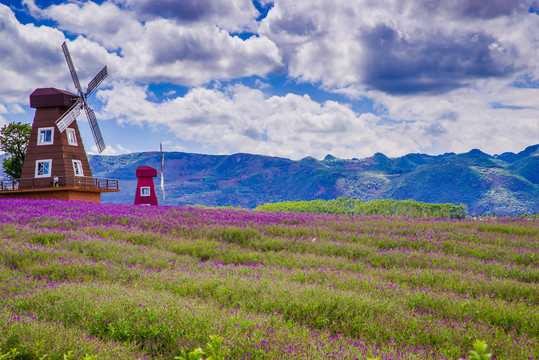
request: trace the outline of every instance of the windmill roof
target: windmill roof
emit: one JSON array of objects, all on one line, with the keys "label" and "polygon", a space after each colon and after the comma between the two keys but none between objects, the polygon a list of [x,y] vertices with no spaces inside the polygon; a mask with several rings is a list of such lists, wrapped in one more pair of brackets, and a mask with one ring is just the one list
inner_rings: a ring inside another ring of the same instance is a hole
[{"label": "windmill roof", "polygon": [[157,170],[149,166],[138,166],[136,170],[136,176],[139,177],[157,177]]},{"label": "windmill roof", "polygon": [[60,107],[69,107],[74,104],[74,99],[78,96],[68,91],[52,88],[39,88],[34,91],[30,96],[30,106],[33,108]]}]

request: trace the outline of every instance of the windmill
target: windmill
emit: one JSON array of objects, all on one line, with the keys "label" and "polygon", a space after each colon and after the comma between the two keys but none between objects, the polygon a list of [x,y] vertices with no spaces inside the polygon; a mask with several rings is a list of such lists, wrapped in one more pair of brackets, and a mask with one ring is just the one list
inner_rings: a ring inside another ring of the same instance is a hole
[{"label": "windmill", "polygon": [[36,109],[20,179],[15,179],[10,185],[5,186],[4,181],[0,181],[0,198],[15,197],[45,199],[78,200],[97,202],[101,202],[101,193],[119,192],[118,180],[94,178],[89,163],[76,120],[83,108],[86,113],[98,149],[100,153],[106,148],[93,110],[87,103],[87,99],[107,76],[107,69],[106,65],[89,83],[86,92],[83,92],[67,46],[64,41],[62,49],[78,94],[55,88],[37,88],[30,96],[30,107]]},{"label": "windmill", "polygon": [[160,156],[161,166],[160,171],[157,172],[160,174],[160,185],[162,192],[162,197],[163,201],[165,201],[165,197],[164,180],[164,157],[162,149],[162,145],[160,142]]},{"label": "windmill", "polygon": [[87,103],[87,98],[100,84],[106,77],[108,75],[106,65],[101,70],[89,83],[87,87],[87,91],[83,92],[70,54],[66,42],[63,42],[62,49],[72,77],[75,86],[78,92],[75,102],[68,111],[66,111],[56,122],[56,126],[62,134],[72,122],[73,123],[80,114],[82,109],[84,109],[86,113],[98,151],[100,154],[106,147],[93,110]]},{"label": "windmill", "polygon": [[160,144],[160,170],[156,170],[155,168],[148,166],[140,166],[136,168],[137,184],[134,202],[135,205],[149,205],[156,206],[158,205],[158,201],[153,180],[159,173],[161,182],[161,188],[163,201],[165,200],[164,179],[164,157],[162,149],[162,144]]}]

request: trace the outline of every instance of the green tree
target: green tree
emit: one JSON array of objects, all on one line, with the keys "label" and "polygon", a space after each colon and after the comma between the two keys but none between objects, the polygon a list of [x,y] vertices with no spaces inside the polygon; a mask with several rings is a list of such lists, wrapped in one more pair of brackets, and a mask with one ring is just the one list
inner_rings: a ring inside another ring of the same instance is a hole
[{"label": "green tree", "polygon": [[17,123],[10,123],[3,126],[0,130],[0,150],[8,154],[9,155],[2,163],[5,174],[12,179],[16,179],[21,177],[22,167],[24,162],[26,151],[28,145],[32,127],[28,124],[23,124],[19,122]]}]

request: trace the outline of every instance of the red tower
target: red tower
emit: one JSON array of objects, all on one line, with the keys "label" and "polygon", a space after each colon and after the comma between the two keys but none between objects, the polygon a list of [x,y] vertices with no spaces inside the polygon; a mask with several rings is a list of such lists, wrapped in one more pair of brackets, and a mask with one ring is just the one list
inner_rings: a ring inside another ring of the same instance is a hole
[{"label": "red tower", "polygon": [[134,203],[136,205],[149,205],[158,206],[158,200],[156,195],[153,177],[157,177],[157,170],[151,167],[147,166],[139,166],[136,170],[136,175],[138,179],[137,186]]}]

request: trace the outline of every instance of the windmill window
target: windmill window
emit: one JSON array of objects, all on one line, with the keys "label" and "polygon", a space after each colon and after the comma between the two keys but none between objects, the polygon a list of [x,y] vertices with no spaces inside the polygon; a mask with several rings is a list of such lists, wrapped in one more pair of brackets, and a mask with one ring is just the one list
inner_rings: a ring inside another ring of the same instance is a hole
[{"label": "windmill window", "polygon": [[83,176],[83,171],[82,164],[80,160],[72,160],[73,164],[73,167],[75,176]]},{"label": "windmill window", "polygon": [[50,127],[46,128],[39,128],[38,131],[38,145],[48,145],[53,144],[54,131],[54,127]]},{"label": "windmill window", "polygon": [[72,145],[76,146],[77,144],[76,134],[74,129],[68,128],[66,130],[68,142],[69,145]]},{"label": "windmill window", "polygon": [[142,187],[140,188],[141,194],[141,196],[150,196],[150,187]]},{"label": "windmill window", "polygon": [[36,162],[35,175],[36,178],[43,177],[51,177],[52,159],[47,159],[49,160],[37,160]]}]

